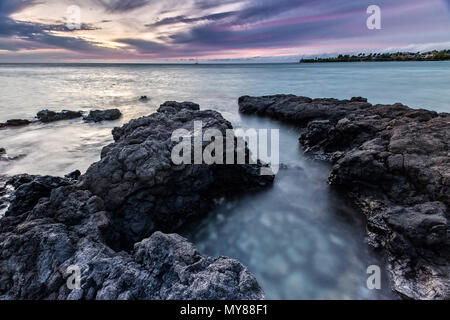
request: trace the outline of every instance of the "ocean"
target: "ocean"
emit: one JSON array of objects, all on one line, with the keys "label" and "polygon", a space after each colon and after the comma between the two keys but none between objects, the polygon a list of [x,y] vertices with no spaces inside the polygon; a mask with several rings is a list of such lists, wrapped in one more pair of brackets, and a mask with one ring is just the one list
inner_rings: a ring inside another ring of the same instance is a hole
[{"label": "ocean", "polygon": [[[202,109],[216,109],[237,128],[280,128],[280,159],[288,168],[279,171],[272,189],[232,199],[222,199],[217,209],[200,223],[190,226],[183,235],[193,242],[201,252],[213,256],[227,256],[238,259],[254,273],[269,299],[383,299],[394,298],[384,272],[382,290],[367,290],[367,267],[371,265],[384,265],[383,258],[370,250],[365,242],[365,225],[363,217],[331,189],[327,183],[330,168],[328,164],[312,160],[304,154],[298,143],[298,131],[294,128],[271,120],[239,115],[237,102],[238,96],[286,93],[314,97],[350,98],[354,96],[365,96],[372,104],[400,102],[414,108],[423,108],[450,113],[450,62],[387,62],[383,63],[206,65],[68,64],[0,64],[0,122],[15,118],[32,119],[41,109],[60,110],[84,110],[118,108],[124,113],[120,120],[90,125],[78,119],[47,124],[33,124],[23,128],[0,130],[0,147],[6,148],[10,156],[24,155],[18,161],[0,162],[0,173],[12,175],[17,173],[63,175],[77,169],[84,171],[99,158],[101,148],[112,142],[111,129],[135,118],[153,113],[166,100],[192,101],[200,104]],[[149,101],[138,100],[145,95]]]}]

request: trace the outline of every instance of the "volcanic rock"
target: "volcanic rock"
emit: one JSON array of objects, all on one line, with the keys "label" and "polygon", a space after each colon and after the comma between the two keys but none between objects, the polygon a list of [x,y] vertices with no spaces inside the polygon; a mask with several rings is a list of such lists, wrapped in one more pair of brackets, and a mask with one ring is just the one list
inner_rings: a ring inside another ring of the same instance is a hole
[{"label": "volcanic rock", "polygon": [[450,230],[448,221],[450,204],[450,115],[421,109],[412,109],[399,103],[392,105],[372,105],[360,97],[349,100],[325,99],[313,99],[288,95],[261,97],[240,97],[239,102],[241,113],[266,116],[292,123],[302,129],[300,141],[306,151],[318,158],[328,160],[334,165],[329,180],[331,184],[353,199],[366,216],[368,221],[367,229],[370,243],[373,247],[383,249],[387,252],[389,263],[388,267],[394,290],[406,297],[417,299],[450,299]]},{"label": "volcanic rock", "polygon": [[64,110],[60,112],[56,112],[48,110],[43,110],[38,112],[36,117],[41,121],[45,123],[55,122],[56,121],[73,119],[82,117],[83,113],[82,111],[74,111]]},{"label": "volcanic rock", "polygon": [[[115,142],[103,149],[100,161],[92,165],[78,182],[75,178],[78,174],[71,174],[66,178],[20,175],[10,178],[6,185],[14,189],[7,212],[0,222],[0,299],[176,299],[263,299],[264,295],[253,275],[239,262],[225,257],[213,258],[202,255],[185,239],[175,234],[165,234],[160,231],[180,229],[186,222],[205,214],[212,206],[216,198],[270,185],[274,177],[258,175],[263,164],[235,165],[174,165],[170,160],[170,151],[175,142],[171,140],[172,131],[179,128],[193,129],[193,121],[201,120],[205,128],[227,129],[232,127],[219,113],[212,111],[200,111],[197,104],[169,102],[164,104],[156,114],[131,121],[126,125],[113,131]],[[79,270],[81,287],[72,286],[71,270]]]},{"label": "volcanic rock", "polygon": [[88,116],[87,116],[82,119],[88,122],[93,122],[110,121],[119,119],[122,115],[122,113],[117,109],[111,109],[107,110],[94,110],[90,111]]}]

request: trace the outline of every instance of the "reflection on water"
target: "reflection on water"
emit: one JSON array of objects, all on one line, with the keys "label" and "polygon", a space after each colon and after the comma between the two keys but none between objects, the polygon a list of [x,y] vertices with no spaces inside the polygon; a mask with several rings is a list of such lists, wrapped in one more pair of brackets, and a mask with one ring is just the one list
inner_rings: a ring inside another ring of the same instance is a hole
[{"label": "reflection on water", "polygon": [[[0,65],[0,122],[15,118],[31,118],[40,110],[82,110],[119,108],[125,116],[121,120],[90,125],[80,120],[63,121],[46,125],[36,124],[16,129],[0,130],[0,147],[6,148],[10,156],[25,154],[24,158],[9,163],[0,161],[0,173],[14,174],[21,173],[63,175],[76,169],[85,171],[91,163],[97,161],[102,147],[112,142],[111,129],[135,118],[153,113],[166,100],[195,101],[205,108],[217,110],[237,128],[280,128],[280,158],[288,167],[279,172],[273,187],[260,193],[226,201],[201,224],[193,227],[186,235],[204,252],[212,256],[225,255],[240,260],[256,275],[268,298],[284,299],[355,298],[383,298],[392,297],[386,282],[380,291],[369,291],[365,288],[366,268],[371,264],[381,263],[368,249],[364,242],[364,223],[361,216],[336,197],[326,182],[329,171],[328,165],[309,160],[303,155],[298,143],[298,134],[295,130],[272,121],[255,117],[241,117],[238,112],[237,100],[240,95],[260,95],[287,93],[317,97],[348,98],[354,96],[365,96],[373,103],[391,103],[399,101],[414,107],[422,107],[449,112],[450,92],[447,87],[450,82],[450,62],[392,63],[249,65],[203,65],[193,66],[171,65],[115,65],[111,66],[87,65]],[[143,94],[151,98],[146,104],[138,101]]]}]

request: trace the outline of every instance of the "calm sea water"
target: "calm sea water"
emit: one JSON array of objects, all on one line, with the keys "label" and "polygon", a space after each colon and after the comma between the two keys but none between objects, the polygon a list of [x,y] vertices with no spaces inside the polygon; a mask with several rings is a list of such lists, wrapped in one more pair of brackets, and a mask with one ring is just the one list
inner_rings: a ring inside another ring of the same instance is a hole
[{"label": "calm sea water", "polygon": [[[410,106],[450,112],[450,62],[391,63],[244,65],[0,65],[0,122],[14,118],[31,118],[40,110],[82,110],[118,108],[125,114],[121,120],[99,124],[86,124],[79,120],[64,121],[46,125],[33,124],[27,127],[0,131],[0,147],[6,148],[10,156],[25,155],[22,159],[9,163],[0,163],[0,173],[14,174],[21,173],[62,175],[77,169],[84,171],[93,162],[98,161],[101,148],[112,141],[111,129],[137,117],[154,113],[160,103],[169,100],[200,102],[202,107],[220,111],[237,128],[279,128],[281,160],[289,168],[280,171],[272,188],[259,193],[224,201],[217,210],[198,225],[193,226],[184,234],[204,253],[214,256],[224,255],[238,259],[254,273],[270,299],[379,299],[396,297],[390,292],[384,273],[382,290],[369,291],[366,287],[366,268],[373,263],[383,266],[382,260],[370,251],[364,241],[364,221],[360,215],[333,193],[326,181],[330,169],[328,165],[310,160],[304,155],[298,144],[298,132],[291,127],[269,120],[239,115],[237,101],[240,95],[260,95],[286,93],[316,97],[349,98],[353,96],[365,96],[372,103],[388,103],[401,102]],[[145,104],[137,99],[145,94],[151,99]]]}]

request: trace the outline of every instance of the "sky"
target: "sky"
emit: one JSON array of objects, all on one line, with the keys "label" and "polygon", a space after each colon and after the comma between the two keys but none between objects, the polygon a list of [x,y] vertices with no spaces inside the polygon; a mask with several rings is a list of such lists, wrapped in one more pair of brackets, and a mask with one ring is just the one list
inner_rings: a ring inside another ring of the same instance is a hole
[{"label": "sky", "polygon": [[[239,0],[0,0],[0,62],[189,62],[193,61],[216,62],[293,62],[302,57],[321,56],[361,52],[424,51],[438,49],[450,49],[450,0]],[[378,5],[381,10],[381,30],[372,30],[367,27],[366,22],[370,15],[366,9],[371,5]]]}]

